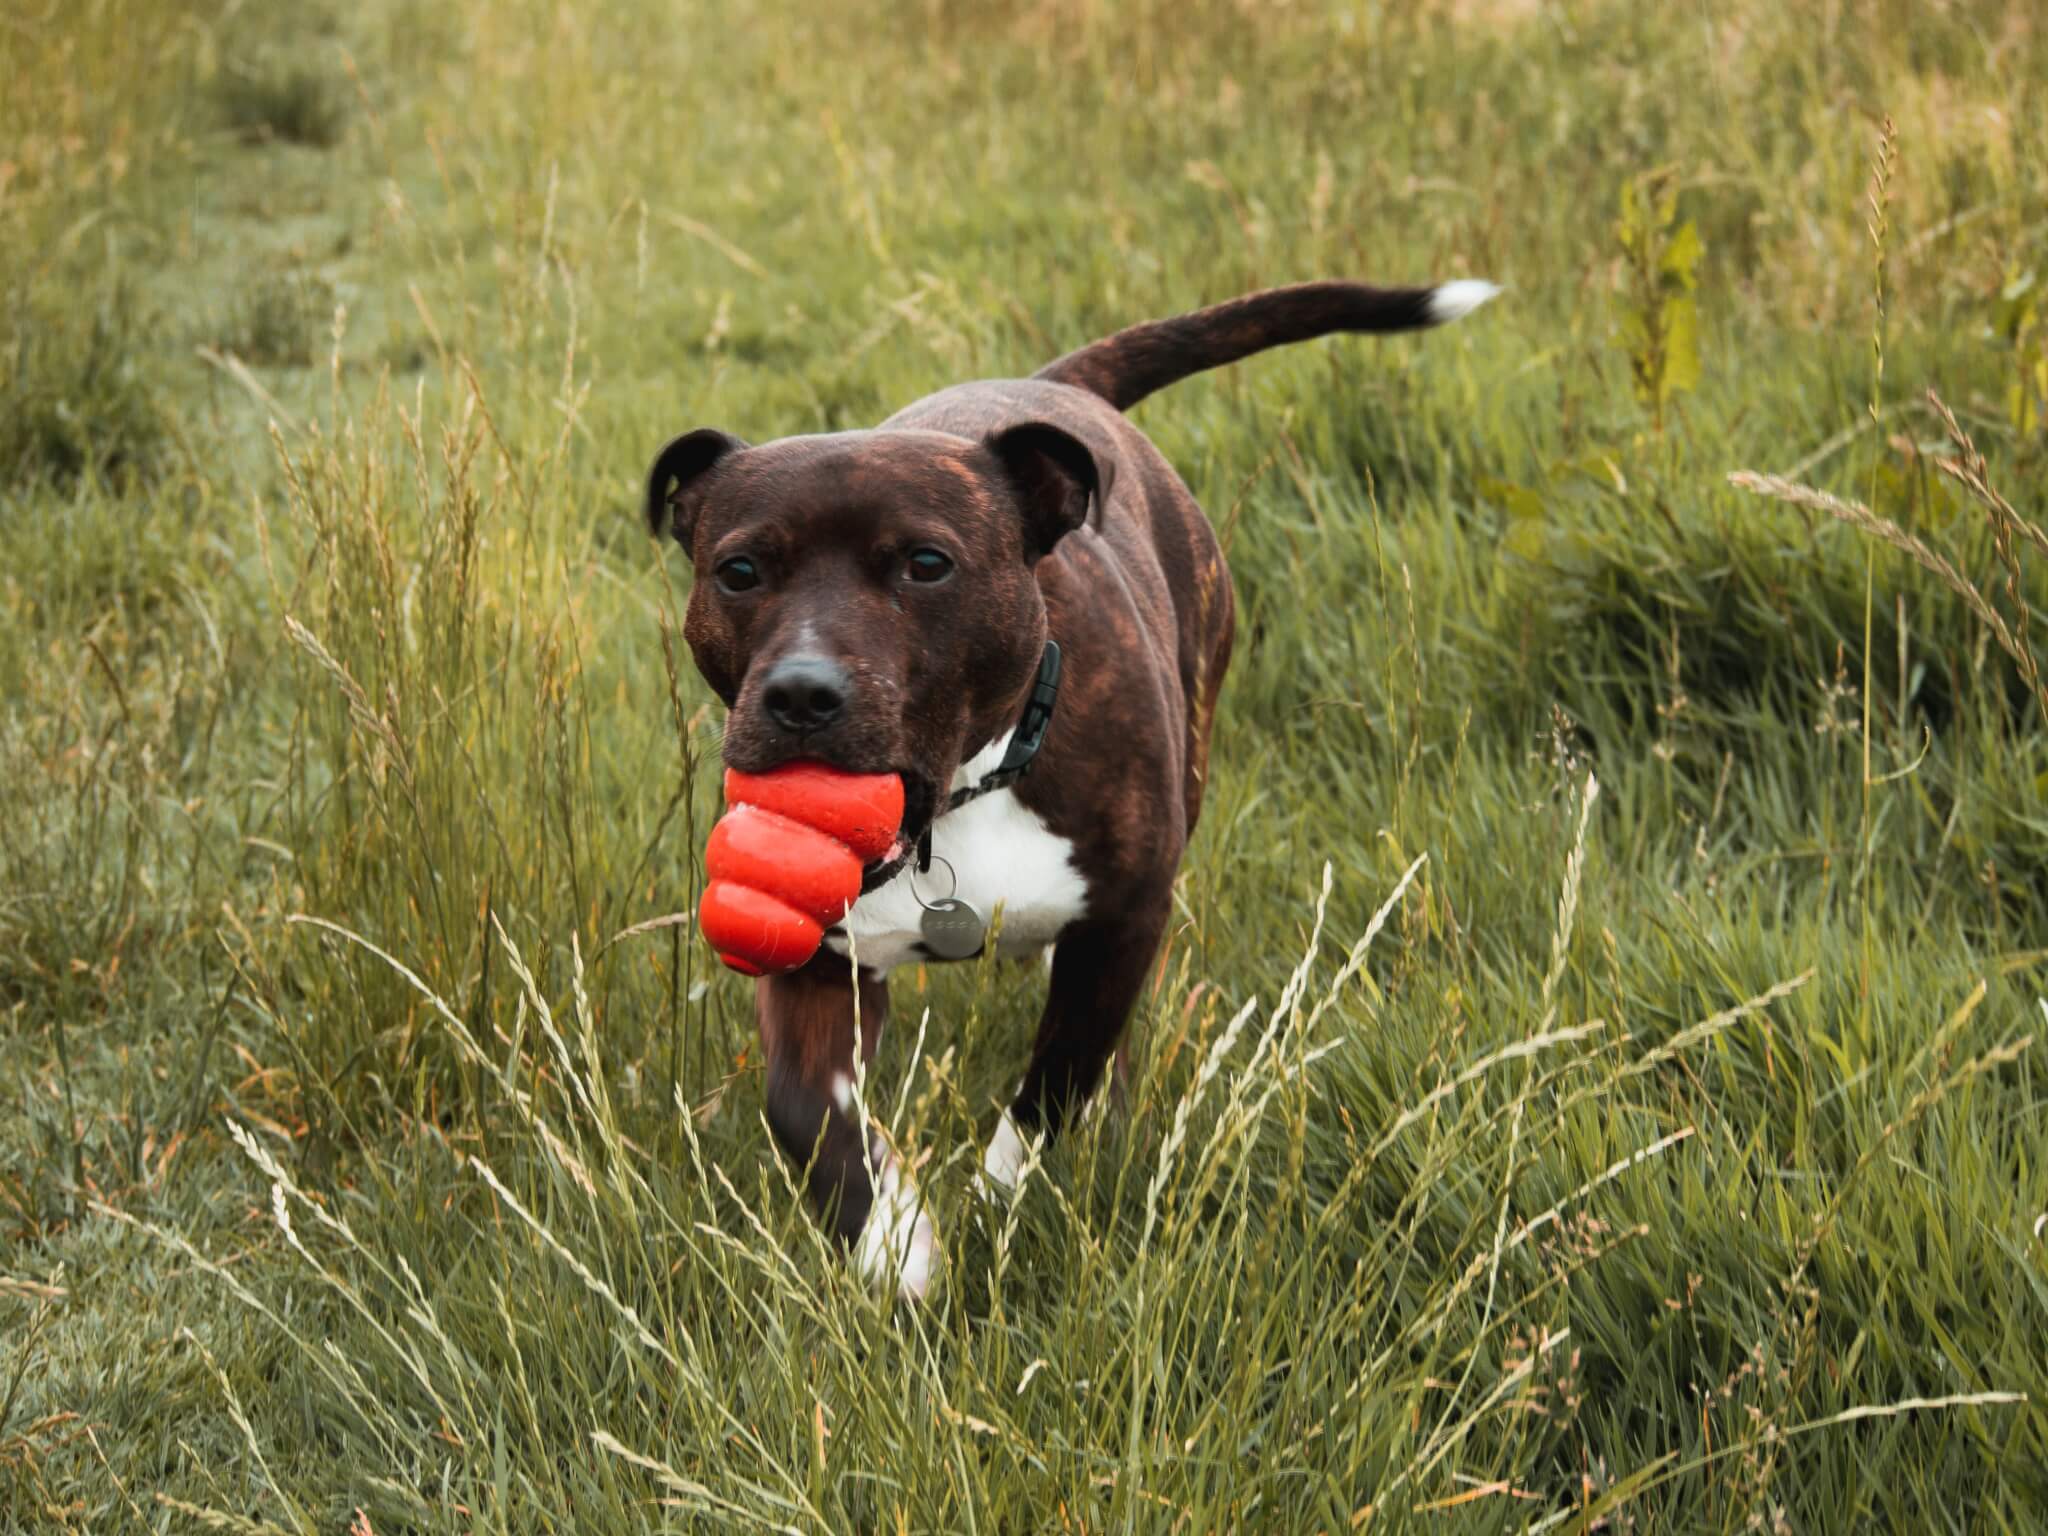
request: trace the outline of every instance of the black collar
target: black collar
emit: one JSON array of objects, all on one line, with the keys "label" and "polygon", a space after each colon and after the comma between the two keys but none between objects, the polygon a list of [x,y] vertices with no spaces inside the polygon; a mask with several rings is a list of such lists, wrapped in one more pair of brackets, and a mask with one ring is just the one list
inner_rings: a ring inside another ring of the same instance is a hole
[{"label": "black collar", "polygon": [[[981,796],[1008,787],[1026,775],[1039,752],[1056,705],[1062,667],[1061,651],[1057,642],[1048,639],[1029,695],[1001,762],[978,782],[951,792],[933,820]],[[911,859],[913,850],[907,849],[863,871],[862,894],[866,894],[893,879]],[[932,856],[932,828],[929,823],[921,834],[914,851],[920,871],[929,870]]]}]

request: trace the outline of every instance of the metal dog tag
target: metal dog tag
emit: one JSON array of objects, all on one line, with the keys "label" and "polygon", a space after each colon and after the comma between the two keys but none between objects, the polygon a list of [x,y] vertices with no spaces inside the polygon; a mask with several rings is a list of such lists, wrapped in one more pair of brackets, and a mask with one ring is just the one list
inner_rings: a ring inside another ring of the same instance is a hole
[{"label": "metal dog tag", "polygon": [[964,901],[950,897],[924,907],[920,922],[924,946],[934,957],[945,960],[965,959],[980,952],[985,942],[986,926],[979,914]]}]

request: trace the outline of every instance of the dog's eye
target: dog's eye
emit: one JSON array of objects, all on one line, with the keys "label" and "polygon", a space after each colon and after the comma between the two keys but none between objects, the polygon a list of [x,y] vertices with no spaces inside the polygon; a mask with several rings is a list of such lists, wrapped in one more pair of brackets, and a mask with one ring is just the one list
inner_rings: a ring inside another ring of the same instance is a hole
[{"label": "dog's eye", "polygon": [[909,580],[924,584],[931,584],[944,581],[954,570],[953,561],[940,551],[927,547],[912,550],[906,561],[906,573]]},{"label": "dog's eye", "polygon": [[742,556],[727,559],[716,567],[714,574],[720,587],[730,593],[739,593],[751,590],[759,585],[761,579],[758,567],[752,559]]}]

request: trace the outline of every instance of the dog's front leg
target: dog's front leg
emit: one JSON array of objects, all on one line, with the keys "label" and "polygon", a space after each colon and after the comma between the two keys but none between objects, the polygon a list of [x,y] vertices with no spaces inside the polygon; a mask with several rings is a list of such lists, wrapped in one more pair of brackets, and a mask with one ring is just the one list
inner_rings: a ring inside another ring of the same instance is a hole
[{"label": "dog's front leg", "polygon": [[991,1141],[983,1160],[984,1180],[1006,1190],[1013,1185],[1028,1142],[1036,1136],[1055,1137],[1070,1114],[1095,1091],[1120,1040],[1154,958],[1170,907],[1170,895],[1113,918],[1087,921],[1066,930],[1054,949],[1049,991],[1032,1058],[1018,1094]]},{"label": "dog's front leg", "polygon": [[[837,1237],[852,1246],[854,1262],[865,1277],[892,1280],[903,1295],[922,1298],[929,1284],[934,1256],[933,1232],[907,1172],[878,1140],[866,1137],[854,1105],[856,977],[847,961],[824,952],[797,972],[764,978],[756,985],[757,1017],[766,1058],[766,1112],[779,1144],[807,1173],[807,1190],[815,1207]],[[888,1013],[887,981],[863,974],[857,979],[859,1047],[863,1062],[871,1060]]]}]

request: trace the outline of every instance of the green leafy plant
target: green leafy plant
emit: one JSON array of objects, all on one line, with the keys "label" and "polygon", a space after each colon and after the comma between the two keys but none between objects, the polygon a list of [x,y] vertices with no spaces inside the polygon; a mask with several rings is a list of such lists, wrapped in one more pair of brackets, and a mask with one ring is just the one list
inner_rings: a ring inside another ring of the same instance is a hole
[{"label": "green leafy plant", "polygon": [[1667,167],[1623,183],[1613,235],[1624,264],[1618,337],[1629,360],[1638,399],[1652,412],[1657,434],[1664,433],[1668,408],[1676,397],[1697,388],[1701,374],[1696,293],[1699,265],[1704,248],[1694,220],[1677,221],[1678,179],[1675,170]]},{"label": "green leafy plant", "polygon": [[2004,401],[2007,419],[2015,432],[2025,437],[2040,431],[2048,424],[2048,317],[2043,314],[2042,288],[2033,269],[2015,274],[2000,292],[1998,330],[2012,350],[2013,370]]}]

